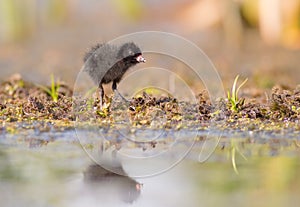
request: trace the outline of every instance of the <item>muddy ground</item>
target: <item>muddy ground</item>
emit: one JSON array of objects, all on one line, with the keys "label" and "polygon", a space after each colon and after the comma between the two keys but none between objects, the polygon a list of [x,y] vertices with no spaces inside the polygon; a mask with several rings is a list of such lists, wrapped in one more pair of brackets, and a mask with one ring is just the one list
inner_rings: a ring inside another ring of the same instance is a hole
[{"label": "muddy ground", "polygon": [[[57,101],[44,89],[47,87],[50,91],[52,86],[40,86],[35,84],[24,81],[20,75],[14,75],[6,81],[2,82],[0,86],[0,121],[2,130],[13,132],[15,127],[16,123],[37,121],[50,122],[56,127],[72,127],[75,121],[93,124],[111,125],[122,120],[134,127],[167,128],[178,129],[199,126],[207,126],[211,123],[221,123],[226,128],[246,130],[265,129],[275,130],[288,127],[300,130],[300,87],[299,85],[294,88],[288,88],[279,86],[275,86],[270,93],[262,93],[253,97],[239,97],[239,102],[236,107],[236,111],[232,109],[232,104],[226,99],[219,99],[216,103],[212,104],[205,91],[197,95],[198,103],[194,104],[180,101],[173,97],[161,96],[155,96],[150,94],[144,93],[132,98],[129,102],[119,104],[112,101],[112,97],[106,97],[106,103],[103,109],[100,108],[98,99],[86,100],[82,99],[78,100],[72,98],[72,89],[61,82],[55,85],[52,85],[57,92]],[[240,92],[243,94],[243,87]],[[257,90],[254,88],[250,90]]]}]

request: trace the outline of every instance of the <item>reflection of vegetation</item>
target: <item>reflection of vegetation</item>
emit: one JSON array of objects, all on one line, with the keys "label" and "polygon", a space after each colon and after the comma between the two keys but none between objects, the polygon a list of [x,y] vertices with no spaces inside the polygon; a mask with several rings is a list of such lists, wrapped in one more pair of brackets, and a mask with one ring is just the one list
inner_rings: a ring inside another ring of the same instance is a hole
[{"label": "reflection of vegetation", "polygon": [[239,149],[236,142],[232,139],[230,139],[231,148],[230,149],[230,154],[233,168],[236,174],[239,174],[239,172],[236,165],[236,152],[238,152],[246,161],[247,159]]},{"label": "reflection of vegetation", "polygon": [[233,84],[231,94],[228,90],[228,100],[231,105],[231,111],[236,112],[238,112],[241,106],[243,106],[244,102],[244,99],[240,99],[238,96],[238,93],[241,87],[245,84],[248,79],[245,79],[237,88],[237,83],[239,76],[238,74],[235,79]]},{"label": "reflection of vegetation", "polygon": [[53,101],[56,102],[58,101],[59,93],[59,91],[60,85],[58,81],[56,83],[55,81],[53,73],[51,76],[51,85],[50,89],[47,87],[40,85],[38,86],[42,89],[49,95],[50,95]]},{"label": "reflection of vegetation", "polygon": [[[225,200],[220,201],[220,205],[231,206],[228,196],[235,196],[242,192],[246,197],[243,196],[242,202],[253,200],[255,198],[254,202],[259,205],[258,203],[264,203],[264,206],[286,206],[291,201],[287,198],[291,198],[299,194],[299,189],[300,179],[299,175],[300,169],[298,153],[298,149],[287,147],[287,149],[281,145],[281,149],[287,152],[276,156],[270,156],[269,152],[272,150],[268,144],[249,143],[244,146],[251,156],[247,156],[248,161],[244,163],[239,175],[235,177],[232,173],[232,167],[228,163],[215,161],[196,166],[190,170],[196,173],[195,179],[192,181],[197,182],[198,187],[204,186],[205,191],[208,195],[212,193],[215,196],[220,195],[224,196]],[[224,155],[224,151],[219,151],[212,156],[223,157]],[[277,205],[273,203],[275,198]],[[214,161],[219,159],[210,159]],[[252,206],[257,206],[252,204]]]}]

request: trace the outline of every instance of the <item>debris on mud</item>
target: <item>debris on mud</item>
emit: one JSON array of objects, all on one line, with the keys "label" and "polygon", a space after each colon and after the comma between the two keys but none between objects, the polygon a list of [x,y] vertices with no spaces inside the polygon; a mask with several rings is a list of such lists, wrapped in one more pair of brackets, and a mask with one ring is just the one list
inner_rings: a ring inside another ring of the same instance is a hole
[{"label": "debris on mud", "polygon": [[278,86],[275,86],[272,90],[270,109],[273,113],[271,115],[273,119],[286,120],[300,120],[300,85],[299,85],[293,90],[287,90],[282,88]]},{"label": "debris on mud", "polygon": [[36,85],[23,81],[20,76],[14,76],[14,77],[0,85],[0,111],[1,121],[12,122],[17,121],[40,120],[74,120],[74,117],[72,115],[72,104],[71,89],[64,85],[65,91],[59,93],[59,97],[58,102],[54,102],[48,94]]},{"label": "debris on mud", "polygon": [[[274,87],[268,99],[263,102],[255,97],[251,99],[247,97],[237,112],[231,110],[227,99],[221,98],[213,105],[209,97],[205,91],[201,92],[197,97],[197,104],[179,101],[174,97],[162,96],[156,97],[145,92],[137,96],[132,98],[130,102],[123,104],[121,108],[111,106],[112,98],[108,99],[106,106],[102,109],[99,108],[98,99],[78,100],[72,96],[72,90],[66,85],[60,84],[57,101],[54,101],[50,95],[37,85],[24,81],[20,76],[17,75],[0,84],[0,123],[4,124],[8,123],[32,121],[43,121],[54,122],[59,125],[71,125],[76,119],[80,112],[80,121],[96,124],[112,124],[116,123],[116,118],[129,124],[134,127],[169,128],[179,128],[207,124],[212,121],[223,120],[227,126],[244,128],[259,127],[265,123],[269,123],[279,127],[288,121],[299,128],[300,110],[300,85],[293,89],[284,89],[278,86]],[[76,103],[76,111],[73,110],[74,103]]]}]

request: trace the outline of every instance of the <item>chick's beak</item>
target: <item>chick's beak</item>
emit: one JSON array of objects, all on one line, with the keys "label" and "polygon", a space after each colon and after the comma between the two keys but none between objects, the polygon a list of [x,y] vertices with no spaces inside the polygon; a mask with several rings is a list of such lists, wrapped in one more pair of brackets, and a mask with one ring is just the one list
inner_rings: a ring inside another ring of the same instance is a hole
[{"label": "chick's beak", "polygon": [[140,62],[144,62],[145,64],[146,60],[142,55],[140,55],[136,57],[136,61],[140,63]]}]

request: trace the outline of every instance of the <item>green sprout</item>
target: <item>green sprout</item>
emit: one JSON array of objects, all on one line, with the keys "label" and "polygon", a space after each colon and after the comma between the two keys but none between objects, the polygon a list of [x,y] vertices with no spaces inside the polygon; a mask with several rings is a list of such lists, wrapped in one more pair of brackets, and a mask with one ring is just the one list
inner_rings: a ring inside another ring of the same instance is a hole
[{"label": "green sprout", "polygon": [[239,76],[238,74],[235,79],[233,84],[231,94],[228,90],[228,100],[231,105],[231,111],[236,112],[238,112],[241,105],[242,106],[244,103],[244,99],[239,99],[238,94],[239,91],[242,86],[246,83],[248,79],[245,79],[237,88],[237,83]]},{"label": "green sprout", "polygon": [[40,85],[38,85],[41,89],[45,91],[50,97],[51,95],[52,100],[55,102],[59,101],[58,100],[59,94],[59,90],[60,86],[59,81],[55,82],[54,76],[52,73],[51,78],[51,85],[50,89],[47,87]]}]

